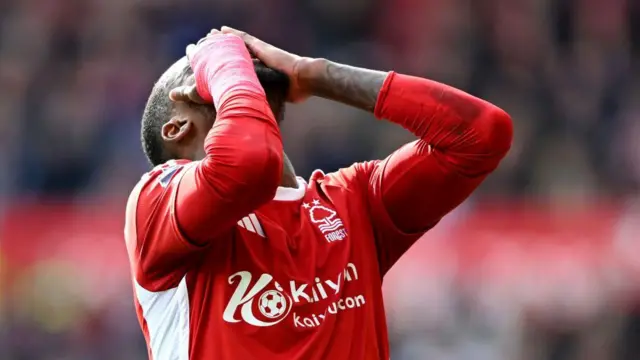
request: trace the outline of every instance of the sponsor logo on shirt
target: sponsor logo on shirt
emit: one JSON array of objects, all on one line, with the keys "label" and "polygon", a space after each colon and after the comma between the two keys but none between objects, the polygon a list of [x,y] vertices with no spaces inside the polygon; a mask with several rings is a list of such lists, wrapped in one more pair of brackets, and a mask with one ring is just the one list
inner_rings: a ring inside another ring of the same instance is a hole
[{"label": "sponsor logo on shirt", "polygon": [[344,225],[341,219],[337,215],[336,211],[320,204],[320,200],[315,199],[310,203],[304,203],[303,207],[308,210],[311,222],[317,226],[328,242],[333,242],[343,240],[347,235],[346,229],[344,229]]},{"label": "sponsor logo on shirt", "polygon": [[[316,278],[314,283],[301,283],[291,280],[283,286],[279,282],[275,281],[272,275],[264,273],[254,283],[252,274],[247,271],[241,271],[231,275],[228,279],[229,284],[237,286],[223,313],[223,318],[226,322],[233,323],[243,322],[253,326],[266,327],[275,325],[292,316],[293,326],[300,328],[313,328],[321,325],[325,318],[343,311],[359,308],[365,305],[365,297],[361,294],[355,296],[343,297],[341,293],[345,283],[359,281],[357,269],[353,263],[349,263],[345,269],[333,278],[324,279]],[[322,312],[314,314],[303,314],[297,312],[304,309],[304,304],[326,303],[327,307]],[[292,312],[294,305],[296,310]]]}]

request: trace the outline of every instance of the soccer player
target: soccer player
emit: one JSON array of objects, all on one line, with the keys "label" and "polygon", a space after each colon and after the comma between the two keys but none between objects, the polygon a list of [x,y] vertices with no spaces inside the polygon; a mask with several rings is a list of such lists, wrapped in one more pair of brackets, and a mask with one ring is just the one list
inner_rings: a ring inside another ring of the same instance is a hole
[{"label": "soccer player", "polygon": [[[512,139],[512,121],[499,107],[437,82],[390,72],[375,71],[290,54],[242,32],[226,27],[187,47],[187,56],[170,67],[153,88],[142,121],[143,148],[155,169],[143,176],[129,198],[126,211],[125,237],[130,260],[137,313],[152,360],[271,359],[389,359],[389,349],[381,287],[383,276],[411,245],[470,195],[508,152]],[[286,102],[300,102],[313,95],[365,109],[412,132],[418,138],[381,160],[359,163],[332,173],[314,172],[308,182],[297,176],[284,153],[278,124],[282,119]]]}]

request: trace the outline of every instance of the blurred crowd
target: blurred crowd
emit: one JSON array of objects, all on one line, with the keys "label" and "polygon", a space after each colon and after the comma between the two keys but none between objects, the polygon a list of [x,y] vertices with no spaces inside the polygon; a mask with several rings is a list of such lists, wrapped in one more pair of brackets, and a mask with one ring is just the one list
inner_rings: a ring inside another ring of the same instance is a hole
[{"label": "blurred crowd", "polygon": [[[615,0],[132,0],[3,0],[0,7],[0,145],[0,212],[16,204],[56,201],[101,203],[102,199],[124,199],[141,174],[149,169],[140,147],[140,116],[154,80],[183,53],[186,45],[197,40],[211,28],[229,24],[292,52],[376,69],[393,70],[445,82],[496,103],[511,114],[515,123],[515,143],[506,161],[480,190],[488,198],[530,198],[540,202],[571,204],[575,209],[601,198],[632,199],[640,181],[640,1]],[[283,127],[285,147],[298,173],[306,178],[316,167],[329,171],[366,159],[381,158],[413,137],[404,130],[381,122],[372,126],[372,115],[324,100],[316,99],[289,108]],[[117,306],[102,307],[73,330],[59,332],[10,318],[0,335],[0,358],[12,360],[132,360],[144,358],[142,339],[130,309],[128,287]],[[415,344],[402,330],[415,333],[415,328],[401,326],[393,339],[398,359],[426,359],[427,349],[411,352]],[[430,353],[433,359],[505,359],[526,358],[471,349],[473,353]],[[450,303],[451,320],[470,314],[463,296],[454,291]],[[610,359],[596,355],[583,358],[582,353],[558,350],[530,359]],[[504,336],[463,323],[458,330],[508,340],[527,336],[508,331]],[[437,334],[440,345],[456,337],[454,325]],[[476,322],[503,325],[504,317]],[[534,332],[532,345],[543,340]],[[432,334],[423,328],[419,340]],[[491,312],[477,309],[476,313],[491,316]],[[516,328],[511,322],[500,330]]]},{"label": "blurred crowd", "polygon": [[[638,3],[621,0],[489,0],[480,2],[467,0],[213,0],[112,0],[8,0],[0,4],[0,78],[3,85],[0,98],[0,164],[4,170],[0,176],[1,191],[12,198],[125,194],[138,176],[148,168],[139,146],[139,118],[152,84],[168,65],[184,54],[185,44],[196,41],[211,28],[227,24],[257,35],[292,52],[381,69],[393,69],[446,82],[493,101],[511,113],[516,123],[516,143],[507,162],[484,190],[496,194],[524,194],[552,198],[571,196],[579,199],[596,194],[625,194],[637,187],[640,180],[639,115],[640,79],[638,69]],[[318,100],[291,109],[284,127],[286,147],[301,175],[308,176],[313,168],[334,169],[357,160],[381,157],[410,137],[401,128],[370,125],[370,115]]]}]

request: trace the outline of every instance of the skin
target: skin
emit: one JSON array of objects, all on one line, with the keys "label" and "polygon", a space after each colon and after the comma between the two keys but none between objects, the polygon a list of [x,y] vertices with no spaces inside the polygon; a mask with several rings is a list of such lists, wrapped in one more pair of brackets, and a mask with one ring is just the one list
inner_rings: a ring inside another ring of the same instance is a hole
[{"label": "skin", "polygon": [[[290,78],[290,84],[287,101],[293,103],[299,103],[312,96],[316,96],[353,106],[366,111],[373,112],[380,91],[387,76],[386,72],[377,71],[349,66],[332,62],[327,59],[303,57],[287,52],[246,33],[229,27],[222,27],[222,30],[212,30],[209,36],[221,33],[241,37],[252,55],[270,68],[280,70]],[[214,118],[199,110],[195,104],[207,104],[198,94],[194,82],[171,90],[170,97],[175,103],[174,117],[162,127],[162,136],[169,149],[184,159],[204,159],[204,141],[213,124]],[[297,187],[294,168],[285,154],[285,163],[281,186]],[[195,45],[188,45],[187,50],[187,58],[194,52]]]}]

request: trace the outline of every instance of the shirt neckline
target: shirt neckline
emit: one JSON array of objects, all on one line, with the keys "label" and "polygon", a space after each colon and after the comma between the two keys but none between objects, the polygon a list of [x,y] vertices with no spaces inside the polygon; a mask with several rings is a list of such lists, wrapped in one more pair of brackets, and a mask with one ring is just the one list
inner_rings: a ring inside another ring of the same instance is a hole
[{"label": "shirt neckline", "polygon": [[277,189],[275,196],[273,200],[278,201],[297,201],[302,199],[306,193],[307,185],[306,181],[300,177],[296,177],[297,183],[297,188],[284,187],[280,186]]}]

